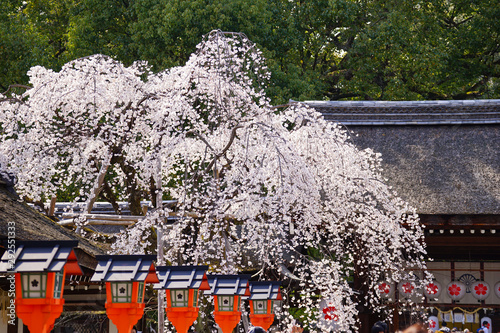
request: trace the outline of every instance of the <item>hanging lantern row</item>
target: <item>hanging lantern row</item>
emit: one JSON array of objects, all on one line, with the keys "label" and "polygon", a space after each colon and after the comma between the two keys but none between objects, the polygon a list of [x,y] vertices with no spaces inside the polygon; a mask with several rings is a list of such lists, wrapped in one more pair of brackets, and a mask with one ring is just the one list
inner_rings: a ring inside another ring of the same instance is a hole
[{"label": "hanging lantern row", "polygon": [[[108,318],[117,326],[119,333],[128,333],[142,316],[145,308],[144,296],[146,284],[154,284],[154,288],[166,290],[167,305],[166,310],[168,318],[180,333],[186,333],[198,316],[200,295],[203,291],[214,297],[215,308],[214,316],[217,323],[224,333],[230,333],[241,319],[241,299],[249,299],[251,311],[250,318],[253,325],[268,328],[274,320],[275,310],[280,307],[282,299],[279,282],[249,282],[250,275],[206,275],[208,266],[160,266],[155,268],[153,261],[157,257],[153,255],[106,255],[96,257],[98,263],[91,281],[106,283],[106,310]],[[16,286],[16,314],[28,327],[31,333],[47,333],[51,331],[55,321],[62,313],[64,302],[63,296],[65,275],[83,275],[73,248],[78,245],[78,241],[22,242],[18,240],[14,258],[6,251],[0,261],[0,273],[14,273]]]},{"label": "hanging lantern row", "polygon": [[[489,296],[491,289],[489,284],[484,281],[476,281],[470,285],[470,292],[472,296],[479,300],[484,300]],[[451,281],[446,288],[447,295],[454,301],[460,300],[465,296],[467,288],[465,284],[459,281]],[[438,281],[432,281],[423,288],[423,294],[428,298],[434,299],[439,297],[444,289]],[[406,298],[412,297],[417,290],[414,282],[410,281],[401,281],[398,285],[398,290],[400,295]],[[380,297],[385,298],[389,298],[393,297],[395,289],[395,284],[383,281],[377,285],[376,290]],[[494,290],[497,297],[500,298],[500,281],[495,284]]]},{"label": "hanging lantern row", "polygon": [[280,282],[249,282],[250,275],[207,275],[208,266],[158,266],[157,270],[160,283],[154,285],[154,289],[166,289],[167,304],[166,313],[169,320],[179,333],[186,333],[198,316],[199,308],[199,298],[202,291],[214,297],[214,319],[224,333],[230,333],[241,319],[241,300],[250,298],[250,320],[254,326],[260,326],[266,329],[270,327],[275,318],[274,311],[281,306]]}]

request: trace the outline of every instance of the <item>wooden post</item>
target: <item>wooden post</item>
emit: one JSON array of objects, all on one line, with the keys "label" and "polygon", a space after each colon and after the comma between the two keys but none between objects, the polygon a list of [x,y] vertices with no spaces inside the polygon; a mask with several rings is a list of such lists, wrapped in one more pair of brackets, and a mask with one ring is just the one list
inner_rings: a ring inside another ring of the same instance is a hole
[{"label": "wooden post", "polygon": [[55,207],[57,199],[56,195],[55,197],[54,195],[51,199],[50,205],[48,213],[49,214],[47,215],[51,217],[54,216],[55,212]]}]

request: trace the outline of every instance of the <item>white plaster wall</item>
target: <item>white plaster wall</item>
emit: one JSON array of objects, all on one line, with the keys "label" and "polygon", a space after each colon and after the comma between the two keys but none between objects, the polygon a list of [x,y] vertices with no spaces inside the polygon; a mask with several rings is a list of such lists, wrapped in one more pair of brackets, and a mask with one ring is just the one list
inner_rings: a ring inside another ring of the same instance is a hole
[{"label": "white plaster wall", "polygon": [[[457,269],[455,272],[455,279],[458,280],[461,276],[465,274],[469,274],[473,275],[476,279],[480,279],[480,264],[477,262],[455,262],[455,269]],[[455,302],[458,304],[480,304],[482,303],[472,296],[472,293],[468,292],[461,300]],[[447,299],[451,304],[451,298],[447,297],[447,293],[445,293]]]}]

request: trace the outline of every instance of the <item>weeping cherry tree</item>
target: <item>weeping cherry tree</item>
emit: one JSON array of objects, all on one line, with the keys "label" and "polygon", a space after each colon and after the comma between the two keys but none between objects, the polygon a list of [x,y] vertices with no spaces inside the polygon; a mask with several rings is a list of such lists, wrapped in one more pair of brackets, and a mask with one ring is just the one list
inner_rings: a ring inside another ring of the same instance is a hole
[{"label": "weeping cherry tree", "polygon": [[[425,263],[426,255],[422,229],[415,211],[393,193],[380,174],[380,156],[370,150],[360,150],[353,145],[346,130],[339,124],[325,121],[319,113],[297,102],[278,110],[272,107],[264,91],[270,76],[260,52],[244,35],[214,31],[205,38],[185,65],[152,75],[141,61],[128,68],[107,56],[97,55],[69,62],[58,73],[36,66],[29,71],[31,88],[23,94],[6,94],[0,97],[2,132],[1,152],[8,157],[10,167],[19,177],[17,191],[34,199],[51,198],[59,189],[78,184],[79,200],[124,198],[133,204],[160,191],[177,201],[176,207],[158,208],[120,234],[113,245],[114,253],[148,253],[156,251],[151,236],[153,230],[163,229],[163,259],[171,265],[208,264],[211,271],[222,273],[252,272],[263,279],[275,273],[292,282],[284,309],[298,307],[303,309],[305,322],[317,323],[319,303],[325,299],[335,310],[335,331],[356,331],[358,312],[361,304],[389,317],[393,313],[375,289],[380,281],[398,282],[410,280],[418,290],[430,279]],[[283,326],[291,325],[291,317],[285,310],[280,320]],[[166,228],[165,216],[176,216],[176,222]],[[319,325],[318,329],[327,331],[331,328]],[[411,299],[406,305],[415,306]]]}]

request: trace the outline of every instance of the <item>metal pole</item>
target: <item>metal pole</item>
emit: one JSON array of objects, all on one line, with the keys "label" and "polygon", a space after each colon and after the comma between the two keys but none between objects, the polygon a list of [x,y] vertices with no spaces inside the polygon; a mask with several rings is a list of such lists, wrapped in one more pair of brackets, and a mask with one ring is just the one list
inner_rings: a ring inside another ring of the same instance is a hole
[{"label": "metal pole", "polygon": [[[156,209],[159,210],[163,208],[162,187],[161,164],[161,160],[159,155],[157,164],[156,183]],[[164,220],[159,221],[157,228],[157,266],[164,265],[164,258],[163,235],[163,226]],[[164,333],[165,306],[164,305],[165,291],[160,289],[158,292],[158,333]]]}]

